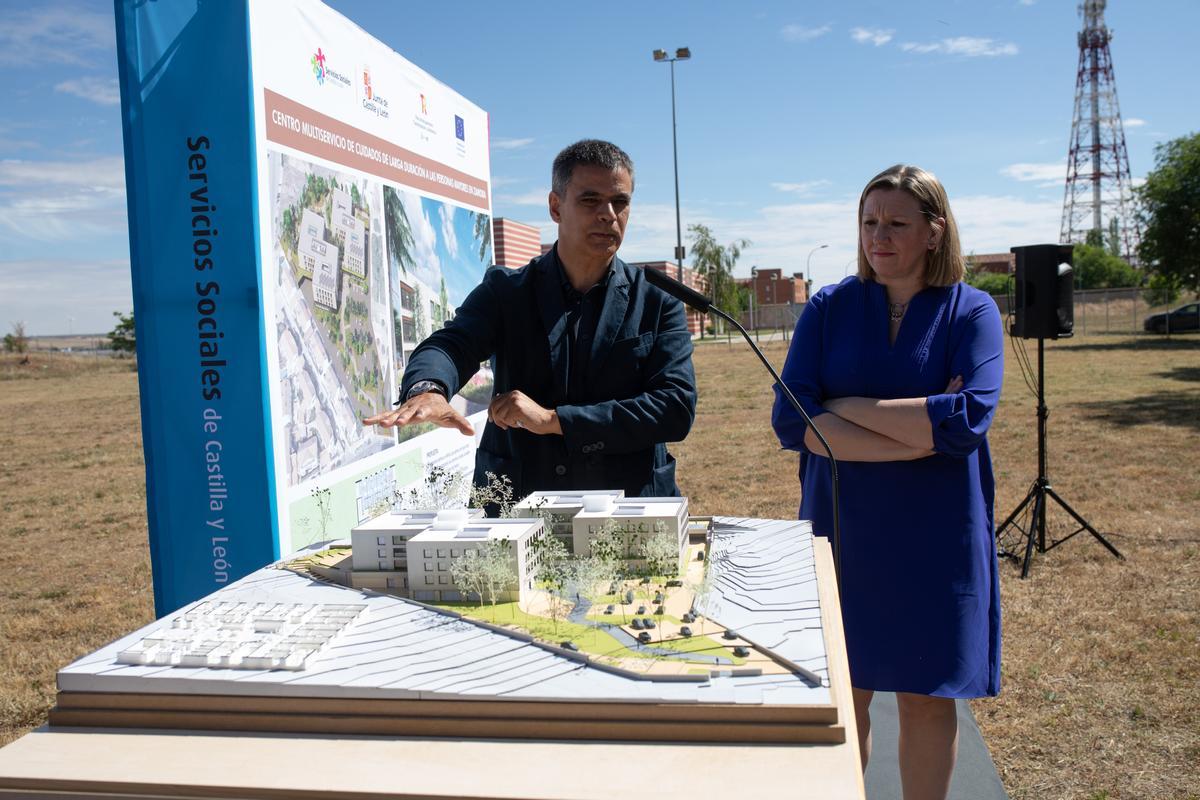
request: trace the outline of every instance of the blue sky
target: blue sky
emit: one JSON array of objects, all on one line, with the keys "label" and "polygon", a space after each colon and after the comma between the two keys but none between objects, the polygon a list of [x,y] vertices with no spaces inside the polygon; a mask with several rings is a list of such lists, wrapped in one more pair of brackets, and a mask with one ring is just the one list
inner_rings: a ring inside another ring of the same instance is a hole
[{"label": "blue sky", "polygon": [[[676,65],[682,220],[710,225],[720,240],[751,239],[737,271],[746,275],[752,265],[802,272],[812,248],[812,273],[818,285],[840,278],[854,254],[854,206],[862,184],[880,169],[904,160],[937,172],[948,189],[968,251],[991,252],[1058,237],[1077,59],[1078,12],[1075,0],[930,0],[903,2],[665,2],[596,6],[567,3],[395,3],[337,0],[331,6],[490,112],[495,214],[543,226],[546,241],[554,236],[544,208],[550,160],[565,143],[588,136],[613,139],[631,153],[638,168],[635,201],[623,256],[631,260],[669,258],[674,244],[669,68],[650,59],[653,48],[691,47],[694,59]],[[108,331],[112,311],[131,309],[119,104],[111,4],[104,2],[0,2],[0,104],[0,328],[22,319],[31,334]],[[1200,51],[1192,41],[1200,22],[1200,4],[1192,0],[1110,0],[1105,19],[1116,34],[1111,46],[1133,175],[1142,177],[1153,165],[1153,145],[1198,130]]]}]

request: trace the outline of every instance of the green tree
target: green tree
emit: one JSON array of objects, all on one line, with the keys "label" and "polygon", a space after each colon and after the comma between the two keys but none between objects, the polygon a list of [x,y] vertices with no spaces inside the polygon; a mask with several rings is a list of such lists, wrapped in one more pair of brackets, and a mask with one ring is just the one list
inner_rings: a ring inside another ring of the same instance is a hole
[{"label": "green tree", "polygon": [[133,313],[125,314],[118,312],[113,312],[113,316],[117,317],[118,321],[113,330],[107,334],[111,349],[119,353],[131,353],[136,351],[135,328]]},{"label": "green tree", "polygon": [[1106,246],[1109,253],[1114,256],[1121,257],[1127,254],[1122,253],[1122,246],[1120,234],[1120,225],[1119,220],[1115,215],[1109,219],[1109,225],[1106,237]]},{"label": "green tree", "polygon": [[[1111,254],[1102,244],[1076,244],[1073,253],[1073,264],[1076,289],[1101,289],[1136,286],[1141,283],[1141,273],[1119,257]],[[1088,238],[1102,240],[1098,231],[1091,231]]]},{"label": "green tree", "polygon": [[1008,292],[1009,284],[1009,276],[1005,274],[985,272],[977,272],[966,277],[966,283],[990,295],[1003,295]]},{"label": "green tree", "polygon": [[25,325],[23,321],[18,321],[12,324],[12,332],[4,336],[3,343],[3,347],[6,352],[24,353],[28,350],[28,338],[25,332]]},{"label": "green tree", "polygon": [[469,212],[472,214],[473,232],[478,248],[479,260],[485,267],[490,265],[491,260],[489,256],[492,245],[492,236],[489,216],[480,212]]},{"label": "green tree", "polygon": [[402,273],[407,274],[408,265],[415,263],[413,255],[415,244],[411,231],[411,225],[398,192],[390,186],[384,186],[384,216],[388,250],[393,261],[398,264]]},{"label": "green tree", "polygon": [[741,311],[741,300],[739,291],[733,278],[733,271],[743,250],[752,244],[748,239],[738,239],[726,245],[719,244],[708,227],[701,224],[691,224],[688,228],[692,243],[693,269],[708,279],[710,290],[710,296],[717,307],[733,316]]},{"label": "green tree", "polygon": [[1191,291],[1200,291],[1200,132],[1158,145],[1155,149],[1155,166],[1137,192],[1143,232],[1138,254],[1148,273],[1165,277],[1167,284]]}]

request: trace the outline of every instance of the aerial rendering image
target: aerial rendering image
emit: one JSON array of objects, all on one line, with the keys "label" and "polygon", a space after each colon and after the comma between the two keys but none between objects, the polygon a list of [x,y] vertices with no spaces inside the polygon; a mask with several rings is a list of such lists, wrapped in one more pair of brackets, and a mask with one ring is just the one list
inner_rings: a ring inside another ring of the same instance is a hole
[{"label": "aerial rendering image", "polygon": [[285,154],[269,154],[274,250],[276,256],[275,329],[280,372],[280,391],[288,448],[288,484],[293,486],[392,445],[396,441],[390,432],[362,426],[359,420],[392,402],[394,389],[389,378],[393,340],[387,325],[386,275],[379,261],[381,230],[379,186],[373,182],[329,170]]}]

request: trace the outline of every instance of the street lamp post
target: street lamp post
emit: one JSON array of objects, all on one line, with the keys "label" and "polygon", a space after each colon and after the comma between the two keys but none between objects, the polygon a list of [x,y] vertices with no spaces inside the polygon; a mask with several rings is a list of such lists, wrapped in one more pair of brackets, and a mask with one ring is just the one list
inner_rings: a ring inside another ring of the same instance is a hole
[{"label": "street lamp post", "polygon": [[829,244],[822,244],[812,249],[809,253],[806,260],[806,271],[805,273],[810,281],[812,277],[811,272],[811,259],[814,253],[818,250],[828,248]]},{"label": "street lamp post", "polygon": [[670,64],[671,84],[672,130],[675,191],[675,203],[677,230],[677,244],[675,250],[678,272],[678,280],[684,284],[683,267],[684,249],[682,245],[680,210],[676,122],[675,81],[674,76],[674,63],[679,60],[686,60],[691,58],[690,48],[685,47],[676,49],[674,57],[669,57],[665,50],[659,49],[653,50],[653,57],[656,62],[666,62]]},{"label": "street lamp post", "polygon": [[750,309],[750,326],[751,330],[756,330],[754,314],[754,307],[755,303],[757,286],[756,282],[757,278],[757,266],[752,266],[751,270],[750,301],[749,305]]}]

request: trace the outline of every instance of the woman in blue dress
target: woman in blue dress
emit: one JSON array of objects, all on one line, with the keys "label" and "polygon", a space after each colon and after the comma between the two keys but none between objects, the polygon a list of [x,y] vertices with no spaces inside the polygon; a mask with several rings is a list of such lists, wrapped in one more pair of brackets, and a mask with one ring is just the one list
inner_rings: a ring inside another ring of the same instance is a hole
[{"label": "woman in blue dress", "polygon": [[[963,283],[964,261],[945,190],[930,172],[899,164],[870,180],[859,200],[858,274],[813,295],[798,322],[782,377],[829,442],[839,465],[842,551],[842,609],[864,768],[870,752],[869,704],[875,690],[896,692],[900,725],[899,759],[905,800],[946,797],[956,754],[957,720],[954,699],[997,695],[999,690],[1000,656],[999,588],[993,536],[993,478],[986,434],[999,398],[1003,374],[1003,333],[998,309],[989,296]],[[830,466],[818,441],[787,401],[777,395],[772,422],[783,447],[800,451],[801,518],[812,520],[815,532],[828,535],[832,527]]]}]

